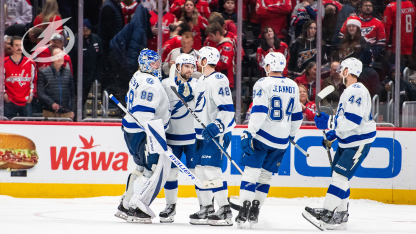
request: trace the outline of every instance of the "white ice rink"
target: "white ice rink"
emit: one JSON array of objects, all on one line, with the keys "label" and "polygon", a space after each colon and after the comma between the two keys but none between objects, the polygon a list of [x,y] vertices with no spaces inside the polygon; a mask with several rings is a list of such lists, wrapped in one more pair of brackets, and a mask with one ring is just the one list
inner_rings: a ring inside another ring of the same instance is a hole
[{"label": "white ice rink", "polygon": [[[203,234],[265,233],[317,233],[321,232],[304,219],[301,214],[305,206],[316,207],[322,207],[324,198],[305,198],[289,199],[267,198],[266,202],[260,212],[259,223],[251,230],[245,226],[243,230],[237,229],[236,225],[228,227],[193,226],[189,224],[189,215],[199,209],[196,198],[183,198],[178,200],[176,220],[171,224],[160,224],[158,218],[153,219],[153,224],[131,224],[115,217],[114,214],[119,203],[119,197],[106,197],[75,199],[30,199],[14,198],[7,196],[0,196],[0,234],[16,233],[33,234],[37,233],[48,234],[77,234],[81,233],[96,234],[176,234],[180,233]],[[416,206],[406,205],[392,205],[366,200],[350,200],[350,217],[347,231],[331,231],[341,233],[416,233]],[[165,199],[156,199],[151,207],[157,215],[165,206]],[[234,218],[238,212],[233,211]]]}]

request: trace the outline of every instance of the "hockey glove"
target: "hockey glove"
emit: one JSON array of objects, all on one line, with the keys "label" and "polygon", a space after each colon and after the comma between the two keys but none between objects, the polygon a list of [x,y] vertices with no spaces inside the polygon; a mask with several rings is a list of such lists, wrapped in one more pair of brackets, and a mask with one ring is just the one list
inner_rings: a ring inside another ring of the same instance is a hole
[{"label": "hockey glove", "polygon": [[[186,102],[192,101],[194,97],[194,95],[192,93],[192,89],[188,82],[182,82],[178,87],[178,92],[184,100]],[[186,86],[184,86],[187,85],[189,90],[190,91],[186,91]],[[185,96],[186,95],[188,96]]]},{"label": "hockey glove", "polygon": [[322,142],[323,147],[326,149],[327,144],[329,148],[331,148],[332,142],[337,138],[336,136],[336,132],[335,130],[331,130],[326,133],[326,136],[327,142],[325,142],[325,138]]},{"label": "hockey glove", "polygon": [[328,129],[328,122],[330,118],[330,116],[323,112],[321,112],[321,114],[318,118],[318,115],[315,115],[314,120],[317,128],[320,129],[324,129],[322,130]]},{"label": "hockey glove", "polygon": [[245,130],[241,136],[241,147],[243,151],[244,151],[247,156],[249,156],[254,153],[253,144],[252,134],[250,132],[246,131]]},{"label": "hockey glove", "polygon": [[202,134],[203,138],[207,141],[209,141],[213,138],[214,138],[219,134],[224,132],[224,126],[221,122],[220,120],[216,119],[216,120],[208,125],[205,130],[203,130]]},{"label": "hockey glove", "polygon": [[289,136],[289,140],[292,141],[294,141],[295,136],[294,138],[294,136]]},{"label": "hockey glove", "polygon": [[229,132],[225,134],[224,133],[223,140],[223,146],[224,150],[228,150],[227,149],[231,142],[232,138],[232,136],[231,131]]}]

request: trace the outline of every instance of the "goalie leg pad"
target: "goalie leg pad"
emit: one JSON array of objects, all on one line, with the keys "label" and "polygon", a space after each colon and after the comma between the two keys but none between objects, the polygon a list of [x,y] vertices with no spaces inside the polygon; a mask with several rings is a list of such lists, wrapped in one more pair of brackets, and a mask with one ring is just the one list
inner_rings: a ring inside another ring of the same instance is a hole
[{"label": "goalie leg pad", "polygon": [[138,170],[145,169],[142,167],[140,168],[136,168],[129,176],[128,182],[126,188],[127,186],[126,191],[124,194],[123,203],[123,207],[126,209],[130,208],[129,207],[129,202],[134,192],[134,182],[142,177],[143,173],[140,171]]}]

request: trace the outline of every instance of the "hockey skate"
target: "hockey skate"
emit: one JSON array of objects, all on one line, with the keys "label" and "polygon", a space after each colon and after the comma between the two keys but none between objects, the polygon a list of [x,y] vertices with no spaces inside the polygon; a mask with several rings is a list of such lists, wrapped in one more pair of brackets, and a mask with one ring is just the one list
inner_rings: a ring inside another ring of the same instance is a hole
[{"label": "hockey skate", "polygon": [[163,223],[170,223],[174,222],[174,215],[176,215],[176,204],[167,204],[164,210],[160,212],[159,216],[160,218],[160,222]]},{"label": "hockey skate", "polygon": [[128,210],[124,208],[123,203],[123,202],[122,200],[120,204],[119,204],[117,212],[116,211],[115,216],[121,219],[126,220],[127,220],[128,214],[127,216]]},{"label": "hockey skate", "polygon": [[127,222],[136,223],[150,224],[152,223],[151,218],[151,216],[145,213],[141,210],[138,208],[134,208],[130,207],[127,214],[128,215],[127,220]]},{"label": "hockey skate", "polygon": [[312,224],[322,231],[326,229],[329,230],[344,230],[347,228],[348,216],[349,216],[348,211],[337,212],[333,212],[322,208],[312,208],[306,207],[304,213],[303,211],[302,216],[306,219]]},{"label": "hockey skate", "polygon": [[233,225],[232,218],[232,213],[230,205],[226,205],[221,207],[220,206],[219,210],[215,213],[208,215],[208,221],[209,225],[214,226],[231,226]]},{"label": "hockey skate", "polygon": [[237,216],[235,220],[238,228],[242,228],[243,225],[247,220],[248,215],[251,204],[250,201],[247,200],[243,202],[243,206],[241,207]]},{"label": "hockey skate", "polygon": [[258,223],[259,208],[260,202],[257,200],[253,200],[252,205],[249,211],[248,218],[250,224],[250,228],[251,228],[256,224]]},{"label": "hockey skate", "polygon": [[213,205],[210,205],[206,206],[200,206],[200,210],[199,211],[195,213],[190,215],[190,224],[197,225],[208,225],[208,215],[209,215],[215,212],[214,207]]}]

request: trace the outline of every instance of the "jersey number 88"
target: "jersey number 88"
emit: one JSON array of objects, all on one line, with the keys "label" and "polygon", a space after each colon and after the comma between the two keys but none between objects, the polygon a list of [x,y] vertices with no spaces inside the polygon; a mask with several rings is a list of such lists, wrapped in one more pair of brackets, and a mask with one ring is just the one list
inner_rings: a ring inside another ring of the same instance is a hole
[{"label": "jersey number 88", "polygon": [[289,101],[286,106],[285,111],[283,110],[282,99],[278,96],[274,96],[270,99],[269,114],[269,118],[273,121],[281,122],[284,117],[285,114],[288,118],[289,119],[292,113],[294,106],[294,97],[291,97]]}]

